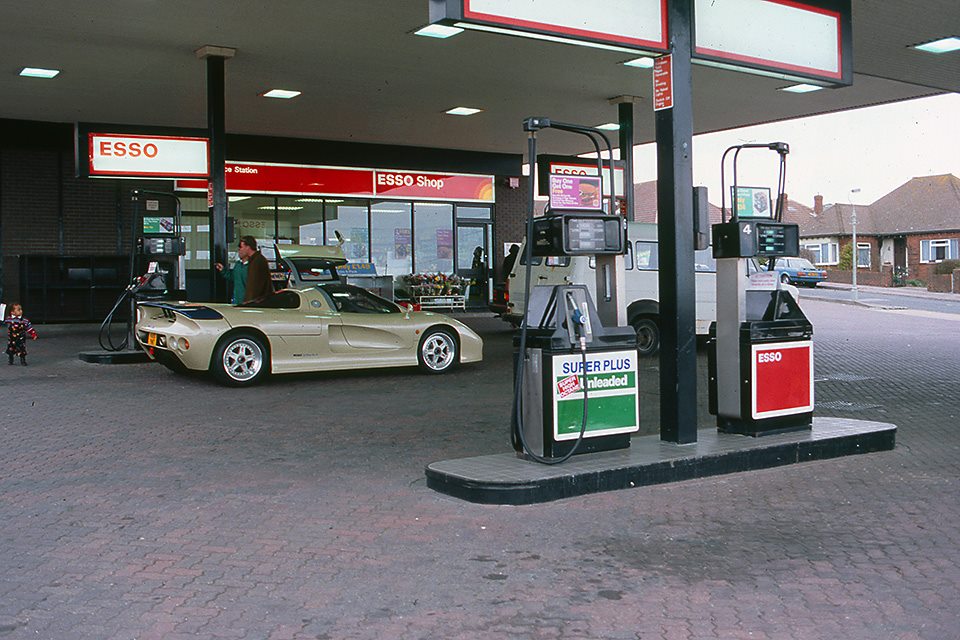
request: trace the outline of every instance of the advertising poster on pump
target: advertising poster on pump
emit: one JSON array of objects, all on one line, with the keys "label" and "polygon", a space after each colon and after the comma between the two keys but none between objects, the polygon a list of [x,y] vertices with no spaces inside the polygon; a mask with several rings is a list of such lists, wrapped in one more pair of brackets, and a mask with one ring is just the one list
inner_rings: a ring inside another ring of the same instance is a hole
[{"label": "advertising poster on pump", "polygon": [[582,424],[584,389],[586,385],[588,417],[584,438],[634,432],[639,429],[638,379],[637,353],[633,350],[587,354],[586,374],[581,354],[559,355],[553,357],[553,376],[552,380],[554,411],[553,427],[555,440],[575,440],[579,435]]}]

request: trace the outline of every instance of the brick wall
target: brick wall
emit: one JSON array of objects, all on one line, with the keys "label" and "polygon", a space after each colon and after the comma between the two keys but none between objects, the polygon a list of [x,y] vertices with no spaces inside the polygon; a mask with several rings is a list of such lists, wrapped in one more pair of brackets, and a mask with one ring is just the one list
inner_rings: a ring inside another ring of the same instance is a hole
[{"label": "brick wall", "polygon": [[927,290],[935,292],[960,293],[960,269],[955,269],[952,274],[932,274],[927,282]]},{"label": "brick wall", "polygon": [[[892,268],[888,265],[884,265],[880,271],[875,271],[864,268],[860,268],[857,273],[858,285],[888,287],[893,286],[892,275]],[[831,282],[847,284],[852,284],[852,271],[828,268],[827,271],[827,282]]]},{"label": "brick wall", "polygon": [[63,135],[57,140],[59,148],[13,146],[0,148],[0,251],[2,271],[0,275],[0,299],[9,300],[20,297],[19,256],[26,255],[68,256],[75,255],[128,255],[130,248],[130,222],[133,216],[133,204],[129,195],[133,189],[142,188],[169,191],[170,182],[75,178],[71,136]]},{"label": "brick wall", "polygon": [[503,244],[507,242],[519,242],[524,238],[527,212],[527,205],[531,180],[527,177],[520,177],[520,188],[512,189],[506,186],[506,179],[499,176],[496,191],[496,206],[494,228],[494,247],[495,251],[494,278],[496,282],[500,282],[504,277],[500,272],[504,256]]}]

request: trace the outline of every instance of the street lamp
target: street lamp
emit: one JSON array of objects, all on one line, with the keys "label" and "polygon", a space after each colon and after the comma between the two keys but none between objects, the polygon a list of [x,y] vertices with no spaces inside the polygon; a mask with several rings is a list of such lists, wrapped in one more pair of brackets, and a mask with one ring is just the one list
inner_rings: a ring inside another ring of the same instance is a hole
[{"label": "street lamp", "polygon": [[858,287],[857,282],[858,260],[857,227],[857,221],[856,208],[853,202],[853,194],[859,193],[862,189],[853,187],[850,191],[850,201],[852,208],[852,215],[851,219],[852,227],[852,243],[853,247],[852,262],[852,300],[858,301]]}]

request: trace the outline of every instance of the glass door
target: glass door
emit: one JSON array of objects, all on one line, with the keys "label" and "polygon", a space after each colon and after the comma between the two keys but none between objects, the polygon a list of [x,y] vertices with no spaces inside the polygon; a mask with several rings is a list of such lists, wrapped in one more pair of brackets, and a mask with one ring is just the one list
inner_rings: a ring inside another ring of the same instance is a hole
[{"label": "glass door", "polygon": [[463,280],[471,283],[468,297],[466,301],[467,305],[480,306],[486,306],[489,299],[489,284],[492,273],[490,258],[491,250],[491,225],[483,223],[461,223],[457,223],[457,257],[456,272]]}]

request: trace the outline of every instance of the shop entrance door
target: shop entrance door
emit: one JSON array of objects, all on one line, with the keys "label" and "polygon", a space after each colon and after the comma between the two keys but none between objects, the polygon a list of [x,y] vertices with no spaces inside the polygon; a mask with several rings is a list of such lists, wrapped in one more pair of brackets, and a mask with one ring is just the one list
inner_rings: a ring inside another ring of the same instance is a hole
[{"label": "shop entrance door", "polygon": [[469,289],[469,295],[466,302],[468,306],[485,307],[489,300],[490,280],[492,273],[490,258],[491,252],[491,225],[487,223],[457,223],[457,275],[465,281],[472,283]]}]

